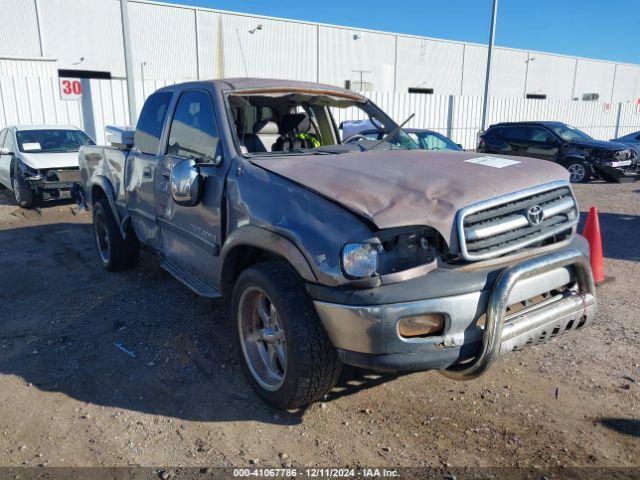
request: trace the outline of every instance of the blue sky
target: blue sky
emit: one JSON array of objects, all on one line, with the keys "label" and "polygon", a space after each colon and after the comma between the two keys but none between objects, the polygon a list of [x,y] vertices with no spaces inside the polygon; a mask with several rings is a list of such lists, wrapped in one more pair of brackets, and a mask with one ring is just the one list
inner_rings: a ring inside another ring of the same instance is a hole
[{"label": "blue sky", "polygon": [[[640,64],[640,0],[500,0],[495,44],[503,46]],[[166,0],[166,2],[310,21],[481,43],[488,43],[488,27],[492,0],[406,0],[402,1],[362,0],[242,0]]]}]

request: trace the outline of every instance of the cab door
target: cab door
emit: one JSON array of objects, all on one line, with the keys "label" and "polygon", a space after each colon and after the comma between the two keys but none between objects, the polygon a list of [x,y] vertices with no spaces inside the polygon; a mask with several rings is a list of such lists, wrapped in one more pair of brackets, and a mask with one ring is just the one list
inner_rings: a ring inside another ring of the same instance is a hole
[{"label": "cab door", "polygon": [[[170,123],[166,151],[160,166],[161,179],[158,188],[157,214],[160,227],[163,256],[170,262],[172,267],[180,270],[182,275],[187,274],[214,286],[218,284],[217,278],[221,237],[221,213],[226,165],[219,165],[221,147],[212,98],[208,91],[201,89],[189,89],[182,92],[178,100]],[[198,164],[203,185],[200,202],[194,206],[181,206],[173,201],[170,188],[171,171],[177,163],[191,159]]]},{"label": "cab door", "polygon": [[160,248],[160,238],[156,215],[156,185],[160,182],[159,166],[162,156],[160,152],[161,139],[164,125],[172,96],[170,91],[161,91],[153,94],[146,100],[138,121],[135,134],[134,147],[131,151],[125,165],[125,186],[127,210],[131,218],[131,223],[139,239],[144,243],[156,249]]},{"label": "cab door", "polygon": [[529,126],[525,128],[527,141],[527,146],[524,155],[547,160],[554,161],[557,159],[560,147],[560,142],[553,134],[543,127],[535,126]]},{"label": "cab door", "polygon": [[527,156],[528,142],[527,138],[526,127],[518,125],[507,126],[499,127],[499,134],[504,143],[500,153],[518,156]]}]

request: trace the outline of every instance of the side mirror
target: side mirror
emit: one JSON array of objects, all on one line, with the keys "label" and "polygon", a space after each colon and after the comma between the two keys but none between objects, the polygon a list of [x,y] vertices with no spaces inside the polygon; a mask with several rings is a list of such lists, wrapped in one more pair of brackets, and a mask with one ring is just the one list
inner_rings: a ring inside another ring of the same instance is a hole
[{"label": "side mirror", "polygon": [[6,147],[0,147],[0,155],[12,155],[12,152]]},{"label": "side mirror", "polygon": [[193,159],[186,159],[174,165],[170,176],[171,192],[172,198],[176,204],[183,206],[194,206],[199,203],[201,196],[202,181],[197,164]]}]

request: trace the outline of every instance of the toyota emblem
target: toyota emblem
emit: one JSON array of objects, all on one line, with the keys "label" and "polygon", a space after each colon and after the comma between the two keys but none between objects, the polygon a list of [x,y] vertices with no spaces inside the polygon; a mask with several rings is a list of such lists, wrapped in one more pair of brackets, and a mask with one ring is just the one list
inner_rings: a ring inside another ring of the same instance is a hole
[{"label": "toyota emblem", "polygon": [[530,225],[537,226],[542,222],[544,216],[542,207],[539,205],[535,205],[528,208],[526,213],[528,221],[529,221]]}]

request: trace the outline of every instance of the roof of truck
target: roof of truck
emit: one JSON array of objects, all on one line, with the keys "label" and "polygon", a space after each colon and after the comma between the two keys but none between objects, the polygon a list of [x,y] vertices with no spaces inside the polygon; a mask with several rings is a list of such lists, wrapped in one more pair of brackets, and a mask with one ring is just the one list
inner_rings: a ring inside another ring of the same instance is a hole
[{"label": "roof of truck", "polygon": [[219,84],[224,84],[229,89],[237,90],[259,88],[279,88],[286,87],[303,88],[329,90],[334,90],[340,92],[354,93],[354,92],[338,87],[331,85],[313,82],[289,80],[260,78],[238,77],[240,78],[227,78],[213,81]]},{"label": "roof of truck", "polygon": [[[222,90],[227,91],[236,91],[243,94],[258,94],[263,93],[267,94],[277,92],[290,91],[293,93],[313,93],[334,95],[351,99],[357,101],[366,101],[365,97],[353,91],[331,85],[312,82],[288,80],[259,78],[250,78],[229,78],[213,80],[193,82],[187,82],[193,84],[212,83]],[[167,86],[161,90],[171,89],[173,86]]]}]

